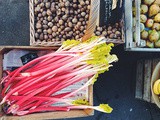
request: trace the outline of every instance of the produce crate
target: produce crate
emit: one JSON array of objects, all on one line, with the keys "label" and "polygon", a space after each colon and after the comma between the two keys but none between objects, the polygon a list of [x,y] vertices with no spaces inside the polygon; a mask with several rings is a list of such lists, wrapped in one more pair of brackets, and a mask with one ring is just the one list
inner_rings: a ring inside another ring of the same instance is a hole
[{"label": "produce crate", "polygon": [[[106,5],[111,1],[109,0],[108,1],[104,0],[102,1],[90,0],[91,2],[91,7],[89,17],[89,21],[87,25],[86,31],[84,35],[81,39],[84,40],[88,39],[90,36],[94,35],[101,36],[103,31],[106,31],[107,33],[107,29],[109,25],[106,25],[104,30],[99,33],[101,34],[96,34],[97,29],[96,29],[99,25],[100,21],[99,20],[101,15],[104,14],[105,14],[102,9],[101,13],[100,12],[101,6],[99,5],[104,3],[105,1]],[[119,38],[117,37],[115,37],[115,32],[112,33],[114,34],[110,35],[114,37],[112,38],[109,37],[110,33],[105,36],[107,39],[107,43],[110,43],[121,44],[125,43],[124,30],[125,32],[124,15],[124,0],[118,0],[120,1],[119,6],[117,4],[117,8],[113,10],[112,10],[114,14],[111,16],[117,16],[117,13],[118,12],[120,11],[121,13],[122,14],[118,15],[120,18],[118,22],[117,19],[117,17],[113,17],[112,22],[113,23],[113,21],[117,21],[114,23],[114,25],[110,25],[114,28],[116,28],[116,24],[120,24],[117,26],[121,27],[119,29],[120,34]],[[56,40],[52,41],[51,40],[47,41],[43,41],[36,40],[35,35],[35,21],[36,17],[34,13],[35,8],[34,5],[34,0],[29,0],[30,16],[30,45],[35,46],[60,46],[64,39],[62,39],[59,41]],[[114,9],[115,3],[118,1],[116,0],[112,0],[113,3],[112,6]],[[108,9],[109,8],[105,8],[106,13],[109,12]],[[63,0],[59,0],[60,3]],[[106,18],[107,21],[106,15],[105,17],[103,17]],[[78,0],[80,1],[82,0]],[[106,7],[108,7],[107,5]]]},{"label": "produce crate", "polygon": [[[19,116],[5,115],[2,110],[2,108],[0,105],[0,119],[3,120],[21,120],[19,119],[26,120],[33,120],[50,119],[61,119],[68,118],[81,117],[85,117],[90,116],[94,114],[94,110],[89,109],[83,110],[72,110],[68,112],[49,112],[39,113],[31,114],[23,116]],[[0,74],[0,78],[2,77],[3,63],[2,64],[3,58],[3,54],[8,51],[13,49],[30,50],[46,50],[50,49],[55,50],[58,48],[54,47],[36,47],[22,46],[24,47],[20,46],[8,46],[4,47],[1,47],[0,50],[0,72],[1,70]],[[89,104],[92,105],[93,105],[93,86],[89,86],[88,90],[88,94]],[[2,86],[0,86],[0,91],[1,93]]]},{"label": "produce crate", "polygon": [[[35,35],[35,21],[36,17],[34,11],[35,10],[34,3],[37,0],[29,0],[29,4],[30,18],[30,45],[35,46],[60,46],[63,41],[69,38],[63,39],[62,38],[59,40],[55,40],[57,39],[50,40],[48,39],[47,41],[43,40],[36,40]],[[97,2],[97,0],[89,0],[90,2],[90,9],[88,21],[85,31],[86,32],[82,31],[84,32],[84,36],[81,36],[81,39],[84,40],[85,40],[89,38],[93,35],[96,25],[99,9],[99,7],[100,1]],[[59,2],[62,2],[62,0],[59,0]],[[75,32],[74,30],[73,32]]]},{"label": "produce crate", "polygon": [[[110,35],[105,36],[107,39],[106,40],[107,43],[122,44],[126,43],[125,42],[125,38],[124,35],[125,37],[124,28],[125,30],[124,23],[124,18],[123,20],[124,16],[120,21],[119,23],[120,25],[118,26],[122,27],[120,29],[121,37],[119,39],[115,38],[114,37],[116,33],[113,33],[112,36],[113,34],[113,38],[108,37],[112,35],[110,33]],[[105,27],[109,29],[109,27],[113,27],[114,26],[115,27],[115,25],[109,25]],[[103,31],[100,36],[104,36],[103,34]],[[102,27],[97,27],[97,28],[101,28]],[[107,32],[110,30],[106,30]],[[103,29],[104,28],[102,28],[102,29]],[[116,29],[117,28],[115,28],[115,29]],[[96,36],[96,33],[95,34]]]},{"label": "produce crate", "polygon": [[124,30],[125,32],[124,11],[124,0],[101,0],[100,5],[100,12],[98,16],[98,20],[96,29],[95,30],[94,34],[98,36],[103,36],[107,38],[106,40],[108,44],[109,43],[121,44],[125,43],[125,35]]},{"label": "produce crate", "polygon": [[159,95],[155,94],[155,90],[156,86],[155,87],[156,82],[160,79],[160,73],[159,75],[160,71],[160,63],[159,61],[157,65],[156,65],[154,70],[152,74],[151,83],[151,91],[154,102],[157,106],[158,107],[160,108],[160,100]]},{"label": "produce crate", "polygon": [[[140,14],[141,6],[141,1],[139,0],[126,0],[125,3],[125,29],[126,29],[125,33],[125,37],[126,41],[125,48],[127,51],[144,51],[159,52],[160,50],[160,48],[156,47],[158,48],[151,48],[153,47],[150,48],[145,46],[148,44],[146,40],[142,39],[141,38],[141,30],[142,24],[140,24],[140,18],[141,12]],[[135,19],[133,19],[133,14],[132,10],[133,12],[133,7],[131,6],[135,6],[135,10],[134,12],[136,13],[135,15]],[[159,0],[156,0],[156,2],[159,2]],[[148,29],[147,27],[147,29],[145,28],[147,31]],[[133,33],[134,31],[134,35]]]},{"label": "produce crate", "polygon": [[140,60],[137,62],[136,77],[136,85],[135,94],[135,98],[146,101],[151,103],[155,103],[154,102],[151,92],[151,79],[153,71],[155,68],[155,67],[160,60],[160,59],[152,59],[148,60]]},{"label": "produce crate", "polygon": [[107,43],[121,44],[124,44],[125,42],[125,37],[124,39],[125,34],[124,29],[124,15],[122,20],[121,18],[120,25],[121,23],[121,31],[120,29],[121,33],[121,38],[119,39],[115,39],[107,38]]}]

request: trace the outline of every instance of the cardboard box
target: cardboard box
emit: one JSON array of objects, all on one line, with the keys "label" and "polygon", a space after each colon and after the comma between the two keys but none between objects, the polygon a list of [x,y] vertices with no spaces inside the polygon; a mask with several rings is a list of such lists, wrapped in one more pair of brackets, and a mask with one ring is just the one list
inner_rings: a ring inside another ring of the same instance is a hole
[{"label": "cardboard box", "polygon": [[[2,110],[2,108],[0,105],[0,119],[3,120],[35,120],[52,119],[61,119],[68,118],[81,117],[85,117],[90,116],[94,114],[94,110],[90,109],[80,110],[72,110],[68,112],[51,112],[39,113],[31,114],[23,116],[17,116],[5,115]],[[42,47],[38,47],[22,46],[4,46],[6,47],[1,47],[0,50],[0,78],[2,78],[2,74],[3,62],[2,64],[3,58],[3,54],[8,51],[14,49],[32,50],[46,50],[51,49],[55,50],[58,48],[56,47],[46,47],[48,48]],[[90,105],[93,105],[93,86],[89,86],[88,92],[88,96]],[[2,86],[0,86],[0,91],[1,93]]]}]

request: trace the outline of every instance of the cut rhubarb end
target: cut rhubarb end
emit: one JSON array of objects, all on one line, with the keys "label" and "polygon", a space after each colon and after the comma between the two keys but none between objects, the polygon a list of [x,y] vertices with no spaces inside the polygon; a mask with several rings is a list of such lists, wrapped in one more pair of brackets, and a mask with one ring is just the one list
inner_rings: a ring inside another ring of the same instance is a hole
[{"label": "cut rhubarb end", "polygon": [[32,110],[38,107],[36,106],[34,106],[29,109]]},{"label": "cut rhubarb end", "polygon": [[8,80],[8,76],[5,77],[1,79],[1,83],[0,84],[3,84],[6,80],[7,78]]},{"label": "cut rhubarb end", "polygon": [[30,77],[30,73],[21,73],[21,76],[26,77]]},{"label": "cut rhubarb end", "polygon": [[70,110],[69,108],[65,107],[41,107],[31,110],[29,110],[29,113],[41,112],[45,112],[43,111],[47,112],[51,111],[49,112],[54,111],[66,111],[66,112]]},{"label": "cut rhubarb end", "polygon": [[8,108],[7,113],[17,114],[17,112],[19,108],[19,106],[15,104],[14,104]]},{"label": "cut rhubarb end", "polygon": [[6,97],[4,97],[0,103],[0,105],[4,104],[6,101]]},{"label": "cut rhubarb end", "polygon": [[18,116],[22,116],[28,114],[30,112],[28,111],[18,111],[17,114]]},{"label": "cut rhubarb end", "polygon": [[15,96],[18,96],[18,92],[16,92],[11,95]]}]

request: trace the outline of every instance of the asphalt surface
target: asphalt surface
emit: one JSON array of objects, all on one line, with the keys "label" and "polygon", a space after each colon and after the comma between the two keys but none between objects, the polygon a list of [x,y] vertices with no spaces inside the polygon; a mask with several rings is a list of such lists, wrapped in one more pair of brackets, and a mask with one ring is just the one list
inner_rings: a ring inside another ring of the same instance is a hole
[{"label": "asphalt surface", "polygon": [[[83,118],[65,119],[68,120],[160,120],[160,110],[155,105],[142,101],[135,99],[134,95],[135,93],[135,86],[136,66],[137,60],[143,59],[156,58],[160,58],[160,53],[138,52],[126,52],[123,45],[119,45],[114,48],[112,52],[118,56],[119,60],[109,71],[100,76],[94,86],[94,105],[98,105],[101,103],[107,103],[112,106],[114,110],[111,114],[105,114],[95,111],[95,115],[90,117]],[[28,0],[0,0],[0,45],[20,45],[25,46],[29,45],[29,7]]]},{"label": "asphalt surface", "polygon": [[29,7],[28,0],[0,0],[0,39],[1,45],[29,45]]}]

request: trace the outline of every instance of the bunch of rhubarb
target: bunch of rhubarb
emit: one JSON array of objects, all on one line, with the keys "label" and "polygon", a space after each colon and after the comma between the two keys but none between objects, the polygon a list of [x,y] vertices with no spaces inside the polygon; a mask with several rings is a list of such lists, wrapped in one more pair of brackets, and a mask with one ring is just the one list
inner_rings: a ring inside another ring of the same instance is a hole
[{"label": "bunch of rhubarb", "polygon": [[[107,113],[111,113],[112,109],[108,104],[101,104],[98,106],[93,106],[89,105],[88,99],[80,99],[74,100],[70,98],[74,97],[79,91],[86,89],[90,85],[94,84],[99,74],[109,70],[109,67],[112,67],[111,63],[118,60],[116,55],[111,55],[110,52],[114,44],[106,44],[105,38],[101,37],[93,37],[88,40],[84,42],[73,40],[68,40],[64,42],[60,48],[56,51],[45,55],[40,57],[33,60],[21,67],[11,72],[8,71],[8,75],[2,78],[1,83],[3,87],[1,92],[2,100],[0,104],[2,105],[6,114],[23,115],[37,112],[56,111],[68,111],[74,109],[94,109],[103,112]],[[84,85],[77,89],[70,92],[55,94],[67,87],[83,80],[87,78],[89,79]],[[65,103],[65,106],[54,106],[55,103]]]}]

